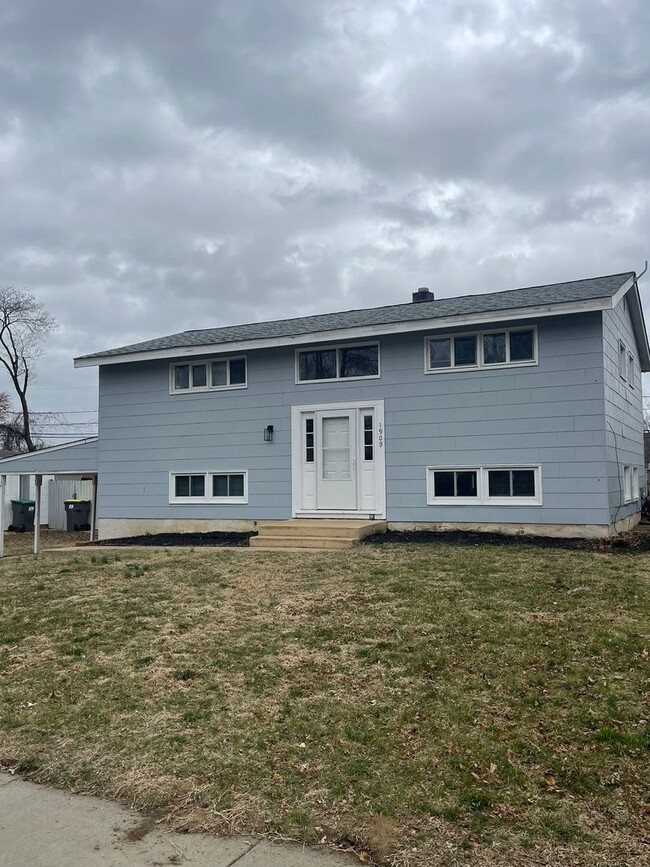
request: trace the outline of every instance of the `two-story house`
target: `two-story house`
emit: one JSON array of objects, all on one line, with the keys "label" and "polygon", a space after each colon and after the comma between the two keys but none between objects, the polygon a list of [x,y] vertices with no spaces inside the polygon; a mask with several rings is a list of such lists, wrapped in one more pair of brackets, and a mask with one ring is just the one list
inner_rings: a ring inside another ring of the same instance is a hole
[{"label": "two-story house", "polygon": [[650,370],[650,351],[634,272],[571,282],[437,300],[427,289],[416,292],[411,303],[237,326],[188,331],[75,359],[76,367],[99,367],[99,438],[0,461],[0,473],[92,475],[98,480],[95,519],[100,539],[173,530],[253,529],[259,520],[334,517],[385,519],[391,528],[459,528],[601,537],[631,527],[638,521],[645,484],[641,373]]}]

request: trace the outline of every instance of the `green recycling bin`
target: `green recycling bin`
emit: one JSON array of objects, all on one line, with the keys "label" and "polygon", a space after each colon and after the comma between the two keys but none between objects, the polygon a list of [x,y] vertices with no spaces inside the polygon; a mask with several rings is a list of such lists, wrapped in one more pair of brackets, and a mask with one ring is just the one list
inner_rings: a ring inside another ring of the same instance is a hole
[{"label": "green recycling bin", "polygon": [[90,521],[91,501],[87,500],[69,499],[64,501],[68,531],[75,531],[90,530]]},{"label": "green recycling bin", "polygon": [[30,532],[34,530],[35,507],[35,501],[28,499],[19,499],[17,500],[12,500],[12,523],[8,528],[9,531],[18,532]]}]

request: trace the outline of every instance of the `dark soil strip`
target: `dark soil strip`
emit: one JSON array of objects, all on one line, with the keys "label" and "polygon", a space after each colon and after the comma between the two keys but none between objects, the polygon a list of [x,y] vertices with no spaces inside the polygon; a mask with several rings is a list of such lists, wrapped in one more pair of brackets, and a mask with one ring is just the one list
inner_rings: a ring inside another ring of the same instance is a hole
[{"label": "dark soil strip", "polygon": [[362,544],[371,545],[396,544],[421,544],[442,545],[447,544],[473,546],[519,546],[523,545],[535,547],[623,553],[646,553],[650,551],[650,533],[646,531],[628,533],[609,539],[600,540],[560,538],[526,535],[510,535],[495,533],[454,530],[450,531],[399,531],[389,530],[384,533],[368,536],[362,540]]},{"label": "dark soil strip", "polygon": [[176,533],[150,534],[139,536],[102,540],[94,542],[92,546],[148,546],[183,547],[248,547],[250,537],[257,534],[253,532],[209,532],[207,533]]}]

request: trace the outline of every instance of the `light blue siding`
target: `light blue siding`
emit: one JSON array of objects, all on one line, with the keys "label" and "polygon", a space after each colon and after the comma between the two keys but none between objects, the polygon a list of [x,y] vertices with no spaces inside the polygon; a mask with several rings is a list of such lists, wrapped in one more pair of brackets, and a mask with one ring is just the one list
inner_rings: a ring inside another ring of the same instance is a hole
[{"label": "light blue siding", "polygon": [[[420,334],[381,337],[381,379],[296,385],[293,349],[262,350],[248,353],[248,387],[238,391],[169,395],[169,362],[156,361],[100,367],[99,518],[142,518],[279,519],[291,516],[291,406],[385,399],[387,517],[390,521],[609,524],[610,516],[604,413],[603,331],[600,312],[541,319],[538,324],[539,365],[521,368],[424,374],[424,335]],[[428,506],[426,502],[426,466],[474,466],[513,463],[542,464],[542,506]],[[168,496],[169,471],[243,470],[249,471],[249,502],[245,505],[169,505]],[[274,425],[274,443],[263,443],[263,428]]]},{"label": "light blue siding", "polygon": [[88,442],[81,442],[61,447],[56,447],[0,460],[0,473],[44,474],[51,475],[58,473],[92,473],[97,472],[98,460],[98,444],[96,439]]},{"label": "light blue siding", "polygon": [[[612,311],[603,311],[605,423],[608,475],[608,497],[611,523],[640,511],[640,501],[624,503],[624,484],[623,469],[625,465],[637,466],[641,486],[645,488],[643,429],[642,375],[640,371],[639,355],[633,331],[627,301],[621,301]],[[626,348],[634,357],[634,381],[631,385],[619,375],[619,341],[623,342]]]}]

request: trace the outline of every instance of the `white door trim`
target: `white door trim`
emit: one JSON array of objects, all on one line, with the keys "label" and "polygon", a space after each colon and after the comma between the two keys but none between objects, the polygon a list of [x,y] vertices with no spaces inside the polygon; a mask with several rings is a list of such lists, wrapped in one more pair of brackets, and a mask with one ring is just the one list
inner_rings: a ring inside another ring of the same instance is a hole
[{"label": "white door trim", "polygon": [[301,478],[302,456],[301,450],[302,436],[301,418],[303,413],[312,413],[335,410],[353,410],[357,412],[363,408],[373,409],[376,422],[375,464],[376,480],[376,510],[373,514],[379,519],[385,519],[386,515],[385,433],[384,400],[356,401],[291,406],[291,455],[292,489],[292,517],[303,516],[329,518],[340,516],[353,518],[368,517],[368,510],[346,511],[337,512],[330,510],[326,511],[307,510],[301,509]]}]

